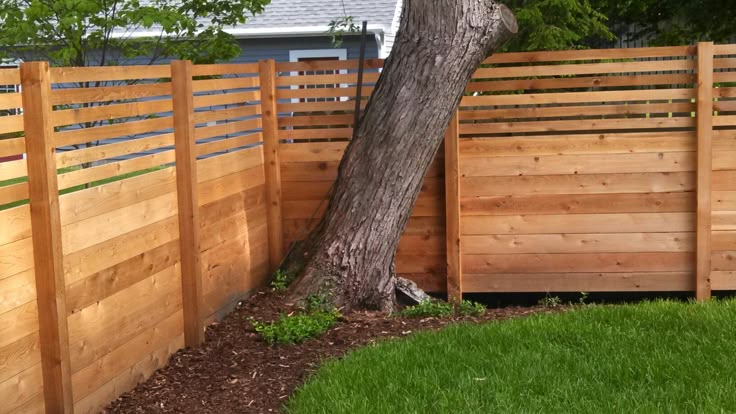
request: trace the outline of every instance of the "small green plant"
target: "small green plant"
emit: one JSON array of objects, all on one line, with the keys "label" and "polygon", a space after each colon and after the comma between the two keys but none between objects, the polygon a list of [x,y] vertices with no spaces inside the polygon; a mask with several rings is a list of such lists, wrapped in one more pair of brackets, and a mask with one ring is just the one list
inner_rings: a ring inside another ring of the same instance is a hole
[{"label": "small green plant", "polygon": [[333,309],[333,307],[330,302],[327,296],[323,294],[312,294],[307,297],[302,301],[301,306],[305,313],[310,313],[320,311],[327,311]]},{"label": "small green plant", "polygon": [[416,305],[407,307],[400,311],[398,315],[412,318],[433,317],[444,317],[452,315],[454,310],[451,303],[432,300],[425,300]]},{"label": "small green plant", "polygon": [[486,310],[486,306],[480,303],[467,300],[462,300],[456,307],[456,313],[460,316],[479,316],[484,314]]},{"label": "small green plant", "polygon": [[548,293],[544,298],[540,299],[539,304],[540,305],[547,308],[556,308],[562,305],[562,300],[557,296],[550,296]]},{"label": "small green plant", "polygon": [[580,292],[579,304],[582,305],[586,305],[588,304],[587,301],[589,299],[589,295],[591,295],[587,292]]},{"label": "small green plant", "polygon": [[274,274],[270,283],[272,290],[278,292],[282,292],[286,290],[288,286],[293,280],[293,276],[287,272],[283,271],[282,269],[278,269]]},{"label": "small green plant", "polygon": [[304,314],[285,315],[281,314],[278,320],[273,322],[267,323],[251,320],[251,324],[256,332],[269,344],[291,344],[300,343],[307,339],[318,336],[326,331],[337,322],[341,315],[336,309],[330,310],[322,310]]}]

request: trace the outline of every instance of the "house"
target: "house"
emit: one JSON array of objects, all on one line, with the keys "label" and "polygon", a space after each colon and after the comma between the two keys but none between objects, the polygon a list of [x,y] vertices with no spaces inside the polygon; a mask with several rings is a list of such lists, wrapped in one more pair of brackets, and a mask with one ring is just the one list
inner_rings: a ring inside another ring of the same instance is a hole
[{"label": "house", "polygon": [[343,37],[343,44],[338,47],[332,47],[331,40],[327,34],[330,21],[350,15],[358,26],[363,20],[367,21],[368,41],[366,45],[366,58],[386,58],[390,52],[398,26],[403,0],[272,0],[263,13],[251,18],[243,25],[231,28],[227,31],[238,38],[243,52],[236,62],[252,62],[268,58],[280,61],[294,61],[316,59],[354,59],[359,57],[360,37],[356,35],[347,35]]}]

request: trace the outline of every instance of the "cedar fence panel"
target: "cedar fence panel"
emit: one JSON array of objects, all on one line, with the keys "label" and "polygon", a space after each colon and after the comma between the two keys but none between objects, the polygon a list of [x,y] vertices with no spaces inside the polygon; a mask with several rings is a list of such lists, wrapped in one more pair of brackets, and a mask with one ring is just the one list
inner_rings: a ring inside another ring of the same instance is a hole
[{"label": "cedar fence panel", "polygon": [[[173,351],[200,342],[203,326],[223,316],[250,291],[264,285],[292,242],[303,238],[322,215],[337,168],[352,133],[358,64],[356,60],[276,63],[197,65],[179,62],[163,66],[49,69],[47,82],[22,84],[20,69],[0,70],[0,84],[23,86],[0,96],[0,357],[0,412],[95,412],[164,365]],[[475,73],[435,161],[429,171],[396,254],[396,270],[428,290],[460,298],[466,292],[691,291],[704,300],[712,290],[736,290],[736,45],[703,45],[684,47],[517,53],[493,55]],[[381,72],[382,60],[367,60],[361,102],[364,106]],[[48,158],[42,148],[56,148]]]}]

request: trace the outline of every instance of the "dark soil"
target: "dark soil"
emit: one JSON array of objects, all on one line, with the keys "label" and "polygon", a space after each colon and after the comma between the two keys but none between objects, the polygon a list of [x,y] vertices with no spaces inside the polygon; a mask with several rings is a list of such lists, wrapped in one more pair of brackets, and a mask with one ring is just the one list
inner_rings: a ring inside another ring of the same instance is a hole
[{"label": "dark soil", "polygon": [[355,312],[344,316],[343,320],[322,336],[297,345],[267,345],[252,329],[248,318],[264,321],[277,320],[279,313],[292,311],[293,307],[285,306],[281,297],[269,293],[258,293],[244,302],[221,322],[207,327],[206,344],[196,349],[183,349],[172,355],[167,366],[158,371],[149,379],[113,402],[104,413],[278,413],[291,393],[327,358],[341,357],[347,351],[376,341],[408,335],[419,330],[433,330],[462,320],[473,323],[517,317],[551,310],[541,307],[509,307],[489,310],[481,317],[406,319],[368,312]]}]

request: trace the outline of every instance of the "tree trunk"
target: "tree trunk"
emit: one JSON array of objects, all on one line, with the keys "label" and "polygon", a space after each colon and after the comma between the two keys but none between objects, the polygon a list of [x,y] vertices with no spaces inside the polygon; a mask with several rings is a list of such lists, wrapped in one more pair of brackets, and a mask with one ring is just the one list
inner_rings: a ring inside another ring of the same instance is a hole
[{"label": "tree trunk", "polygon": [[516,19],[507,7],[490,0],[406,0],[394,46],[365,110],[356,136],[346,149],[325,215],[303,243],[288,256],[284,268],[299,275],[290,287],[290,297],[295,300],[315,294],[324,295],[335,305],[350,308],[393,310],[395,302],[395,277],[393,264],[396,248],[416,200],[426,173],[436,154],[453,113],[472,74],[484,58],[517,32]]}]

